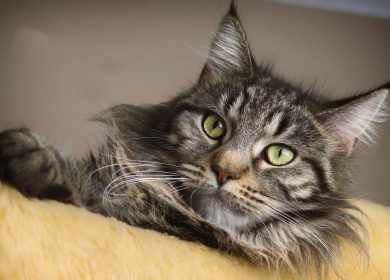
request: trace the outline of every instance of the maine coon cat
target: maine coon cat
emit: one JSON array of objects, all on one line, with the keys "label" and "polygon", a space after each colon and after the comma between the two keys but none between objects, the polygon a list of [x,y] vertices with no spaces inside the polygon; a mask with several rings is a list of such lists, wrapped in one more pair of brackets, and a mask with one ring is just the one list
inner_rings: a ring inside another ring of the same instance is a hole
[{"label": "maine coon cat", "polygon": [[388,87],[381,87],[366,93],[335,101],[326,100],[277,76],[267,67],[255,63],[242,26],[233,4],[222,20],[213,38],[207,61],[196,84],[176,97],[162,104],[146,106],[118,105],[98,115],[94,118],[107,126],[107,141],[99,150],[92,152],[82,160],[76,160],[65,156],[36,133],[26,128],[11,129],[0,133],[0,163],[2,178],[28,196],[56,200],[76,205],[106,216],[114,217],[131,225],[151,229],[203,244],[272,268],[288,268],[299,271],[314,266],[320,274],[334,262],[341,242],[345,239],[363,249],[366,245],[359,232],[364,227],[352,210],[359,211],[348,199],[351,181],[347,166],[350,155],[358,140],[369,140],[373,123],[383,120],[383,104],[389,91]]}]

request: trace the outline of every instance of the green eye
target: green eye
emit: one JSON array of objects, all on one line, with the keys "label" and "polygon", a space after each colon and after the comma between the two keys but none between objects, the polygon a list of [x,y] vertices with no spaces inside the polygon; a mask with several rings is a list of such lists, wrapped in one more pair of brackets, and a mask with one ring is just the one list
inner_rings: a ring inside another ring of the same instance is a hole
[{"label": "green eye", "polygon": [[226,128],[225,123],[221,117],[216,114],[211,114],[207,116],[206,116],[203,121],[203,128],[206,135],[212,139],[216,139],[220,138],[225,134],[226,130]]},{"label": "green eye", "polygon": [[268,162],[269,163],[276,166],[280,166],[285,165],[289,163],[293,160],[295,155],[293,151],[289,148],[283,145],[279,144],[272,144],[266,148],[266,158]]}]

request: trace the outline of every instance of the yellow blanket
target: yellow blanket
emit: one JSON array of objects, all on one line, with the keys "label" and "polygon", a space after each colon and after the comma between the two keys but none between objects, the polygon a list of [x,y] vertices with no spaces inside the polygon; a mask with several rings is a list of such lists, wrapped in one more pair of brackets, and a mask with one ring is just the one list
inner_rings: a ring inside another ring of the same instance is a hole
[{"label": "yellow blanket", "polygon": [[[280,275],[260,269],[242,261],[225,255],[197,244],[182,241],[170,236],[147,230],[132,227],[113,219],[100,216],[75,207],[51,201],[30,200],[4,185],[0,185],[0,279],[227,279],[294,279],[291,275]],[[371,247],[371,257],[369,265],[365,266],[359,261],[358,257],[347,249],[343,251],[344,256],[341,262],[343,269],[338,271],[346,279],[390,279],[390,208],[360,200],[359,205],[369,217],[369,224]],[[341,279],[331,273],[329,279]]]}]

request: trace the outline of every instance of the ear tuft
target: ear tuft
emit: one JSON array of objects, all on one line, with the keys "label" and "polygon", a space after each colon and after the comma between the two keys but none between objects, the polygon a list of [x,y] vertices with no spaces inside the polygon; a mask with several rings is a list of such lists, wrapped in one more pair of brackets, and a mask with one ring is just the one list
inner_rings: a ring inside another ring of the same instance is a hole
[{"label": "ear tuft", "polygon": [[254,71],[254,66],[255,66],[246,36],[240,20],[238,16],[234,1],[233,1],[230,6],[229,10],[220,23],[216,32],[213,37],[207,60],[199,79],[200,83],[204,82],[213,83],[218,82],[235,75],[239,75],[252,76]]},{"label": "ear tuft", "polygon": [[389,89],[381,89],[356,97],[346,104],[336,108],[328,110],[317,115],[317,119],[322,123],[325,129],[335,141],[335,152],[340,154],[349,155],[352,151],[358,139],[359,140],[368,144],[373,142],[373,137],[375,134],[375,123],[385,121],[387,116],[387,112],[385,104],[385,100],[389,92]]},{"label": "ear tuft", "polygon": [[236,5],[234,0],[232,1],[231,1],[228,13],[228,15],[230,15],[234,17],[237,17],[238,19],[238,15]]}]

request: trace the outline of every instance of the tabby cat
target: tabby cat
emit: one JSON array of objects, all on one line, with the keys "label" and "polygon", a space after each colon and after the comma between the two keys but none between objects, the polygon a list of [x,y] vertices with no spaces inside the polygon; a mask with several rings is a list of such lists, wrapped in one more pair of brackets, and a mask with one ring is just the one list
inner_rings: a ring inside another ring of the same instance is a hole
[{"label": "tabby cat", "polygon": [[256,64],[233,3],[215,33],[206,63],[196,84],[176,97],[162,104],[146,106],[118,105],[101,113],[94,118],[107,126],[107,141],[99,150],[92,152],[82,160],[69,159],[32,130],[25,128],[6,130],[0,134],[0,162],[2,177],[26,195],[43,199],[53,199],[85,208],[93,212],[116,218],[131,225],[167,233],[185,240],[197,242],[276,270],[285,268],[298,271],[314,266],[321,275],[336,259],[341,241],[346,240],[364,249],[365,243],[360,232],[365,229],[355,213],[360,210],[348,200],[351,179],[346,165],[357,140],[369,140],[373,123],[384,120],[383,107],[389,88],[381,87],[366,93],[336,101],[325,100],[275,75],[268,67]]}]

